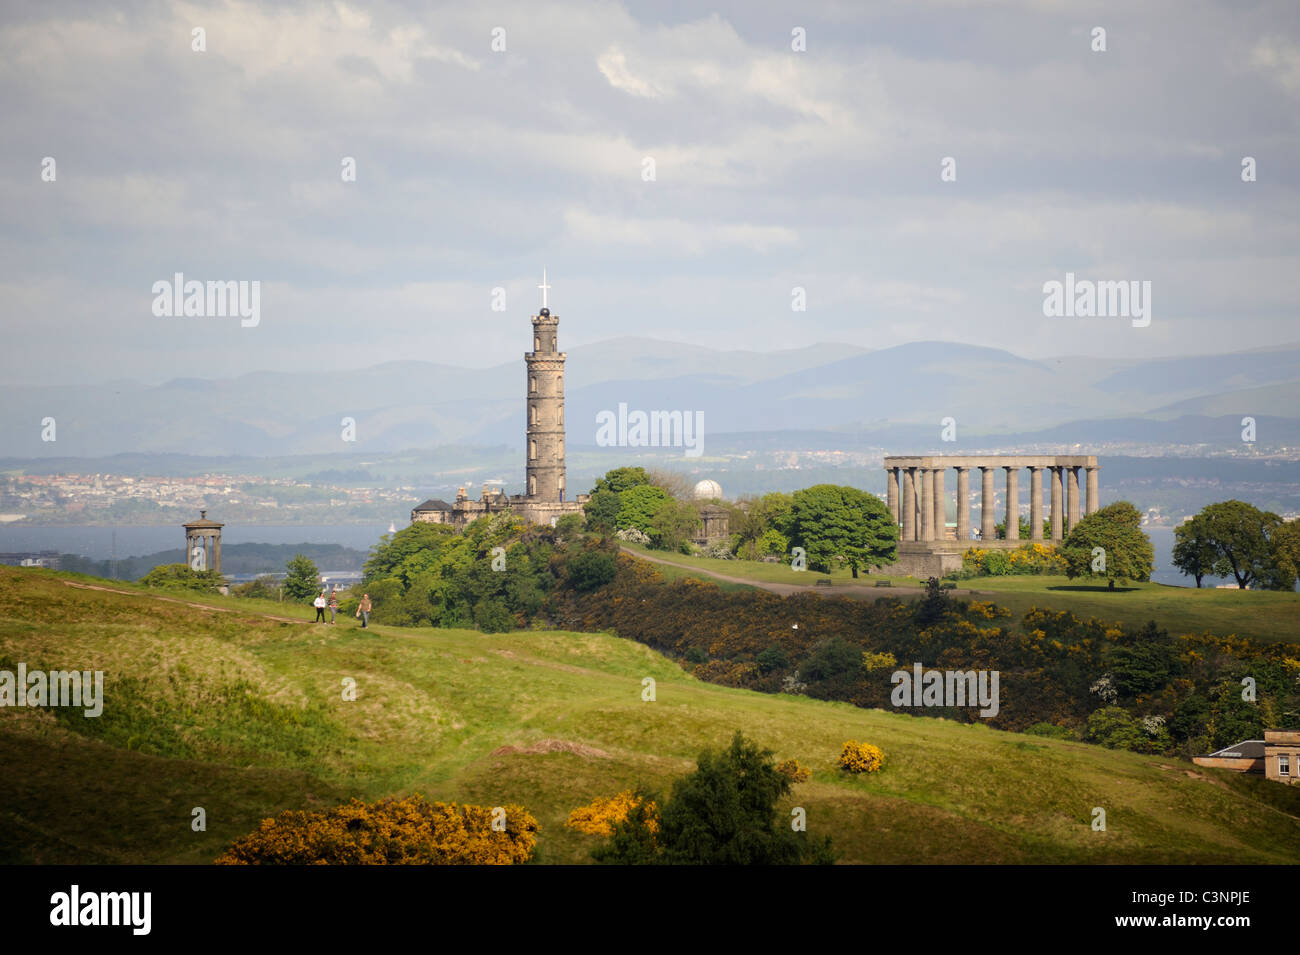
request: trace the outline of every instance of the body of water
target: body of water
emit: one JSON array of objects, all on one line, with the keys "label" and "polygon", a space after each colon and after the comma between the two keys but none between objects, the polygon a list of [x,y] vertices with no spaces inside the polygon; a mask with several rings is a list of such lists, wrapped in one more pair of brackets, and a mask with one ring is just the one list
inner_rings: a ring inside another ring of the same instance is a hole
[{"label": "body of water", "polygon": [[[9,524],[0,526],[0,552],[12,552],[48,550],[79,555],[96,560],[146,555],[170,549],[183,549],[185,544],[184,530],[178,525],[120,526],[28,526]],[[335,544],[368,552],[388,530],[388,525],[230,525],[222,530],[222,546],[248,543],[289,544],[304,543]]]}]

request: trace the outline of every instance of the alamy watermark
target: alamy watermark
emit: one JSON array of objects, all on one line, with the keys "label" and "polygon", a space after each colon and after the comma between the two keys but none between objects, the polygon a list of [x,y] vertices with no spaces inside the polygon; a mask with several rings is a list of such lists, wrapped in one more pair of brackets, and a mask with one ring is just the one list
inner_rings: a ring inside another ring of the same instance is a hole
[{"label": "alamy watermark", "polygon": [[53,706],[83,708],[86,718],[98,718],[103,711],[103,671],[69,671],[57,670],[28,672],[25,663],[18,663],[16,672],[0,669],[0,706],[35,707]]},{"label": "alamy watermark", "polygon": [[979,716],[986,718],[996,717],[1000,709],[999,692],[1000,671],[960,671],[924,670],[921,663],[915,663],[911,673],[905,670],[895,670],[891,677],[894,688],[891,694],[891,703],[897,707],[954,707],[981,706]]},{"label": "alamy watermark", "polygon": [[1076,280],[1074,272],[1067,272],[1064,282],[1053,280],[1044,283],[1042,290],[1044,295],[1043,314],[1048,317],[1117,317],[1130,318],[1133,327],[1148,327],[1151,322],[1151,281],[1124,280],[1118,281],[1106,281]]},{"label": "alamy watermark", "polygon": [[238,280],[201,282],[196,280],[185,281],[183,273],[177,272],[171,281],[157,280],[152,287],[153,295],[152,312],[155,317],[241,317],[241,327],[256,327],[260,322],[260,281]]},{"label": "alamy watermark", "polygon": [[697,457],[702,454],[704,411],[628,411],[627,403],[619,402],[617,413],[604,409],[596,415],[596,444],[602,447],[685,447],[685,457]]}]

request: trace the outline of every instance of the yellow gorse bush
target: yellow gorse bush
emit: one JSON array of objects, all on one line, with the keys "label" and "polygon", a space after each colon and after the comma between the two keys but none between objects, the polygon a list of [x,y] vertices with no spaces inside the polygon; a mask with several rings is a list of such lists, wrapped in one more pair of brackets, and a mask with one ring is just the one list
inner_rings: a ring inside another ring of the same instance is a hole
[{"label": "yellow gorse bush", "polygon": [[861,743],[855,740],[845,741],[839,760],[839,765],[845,770],[856,773],[865,772],[876,772],[883,766],[884,756],[883,750],[871,743]]},{"label": "yellow gorse bush", "polygon": [[237,841],[214,862],[220,865],[267,864],[323,865],[334,864],[516,864],[531,860],[539,824],[521,805],[507,805],[496,816],[505,826],[493,829],[494,810],[488,807],[432,802],[418,794],[402,799],[389,798],[368,804],[354,798],[347,804],[317,811],[286,811],[276,818],[263,820],[257,831]]},{"label": "yellow gorse bush", "polygon": [[[568,827],[587,834],[609,836],[613,834],[613,824],[627,820],[629,813],[641,802],[631,790],[627,790],[610,797],[598,797],[590,804],[573,810],[565,823]],[[652,801],[647,804],[647,828],[652,834],[658,832],[657,805]]]},{"label": "yellow gorse bush", "polygon": [[776,771],[788,777],[792,783],[800,783],[809,779],[812,774],[811,769],[803,766],[795,759],[791,758],[777,763],[775,767]]}]

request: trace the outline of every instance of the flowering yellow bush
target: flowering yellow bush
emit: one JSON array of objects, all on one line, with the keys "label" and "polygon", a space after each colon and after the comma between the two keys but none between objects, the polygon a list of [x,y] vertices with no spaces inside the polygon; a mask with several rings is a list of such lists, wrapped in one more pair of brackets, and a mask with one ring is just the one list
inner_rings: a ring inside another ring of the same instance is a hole
[{"label": "flowering yellow bush", "polygon": [[[598,797],[589,805],[577,808],[571,812],[566,823],[568,827],[588,834],[609,836],[613,834],[613,824],[627,820],[628,815],[639,803],[638,797],[628,789],[612,797]],[[647,807],[648,814],[647,827],[652,834],[658,832],[657,806],[652,800]]]},{"label": "flowering yellow bush", "polygon": [[839,760],[840,766],[845,770],[856,773],[865,772],[876,772],[883,766],[884,754],[880,748],[872,744],[850,740],[845,742]]},{"label": "flowering yellow bush", "polygon": [[[257,831],[237,841],[214,862],[220,865],[267,864],[327,865],[332,864],[509,864],[526,862],[532,857],[539,823],[520,805],[493,808],[429,801],[418,794],[400,800],[389,798],[368,804],[354,798],[348,804],[317,811],[286,811],[276,818],[263,820]],[[499,822],[500,831],[493,829],[494,811]]]},{"label": "flowering yellow bush", "polygon": [[809,779],[812,774],[810,769],[801,765],[797,760],[792,758],[777,763],[775,767],[776,771],[788,777],[792,783],[800,783]]}]

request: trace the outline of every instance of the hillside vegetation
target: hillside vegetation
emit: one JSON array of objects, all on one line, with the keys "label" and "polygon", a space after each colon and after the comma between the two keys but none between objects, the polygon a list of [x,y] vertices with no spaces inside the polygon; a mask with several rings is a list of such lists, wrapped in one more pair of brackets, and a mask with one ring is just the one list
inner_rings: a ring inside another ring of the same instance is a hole
[{"label": "hillside vegetation", "polygon": [[[766,694],[702,683],[644,645],[606,635],[537,630],[494,635],[451,629],[311,625],[273,616],[274,605],[216,598],[164,598],[127,585],[40,571],[0,568],[0,667],[100,669],[105,673],[105,712],[96,720],[68,710],[0,709],[0,858],[7,862],[202,863],[277,812],[411,793],[484,805],[522,804],[540,822],[536,860],[543,863],[585,862],[599,838],[564,828],[571,809],[642,783],[662,789],[691,769],[701,748],[723,746],[735,730],[812,768],[813,778],[796,786],[790,804],[806,808],[809,836],[831,835],[843,862],[1284,863],[1300,859],[1300,791],[1174,760],[778,694]],[[849,738],[875,743],[887,754],[884,770],[868,777],[846,777],[835,767],[842,745]],[[206,810],[207,831],[191,831],[193,808]],[[1094,806],[1106,810],[1106,832],[1091,829]],[[656,701],[642,701],[644,678],[656,680]],[[357,700],[342,700],[343,679],[356,680]]]}]

